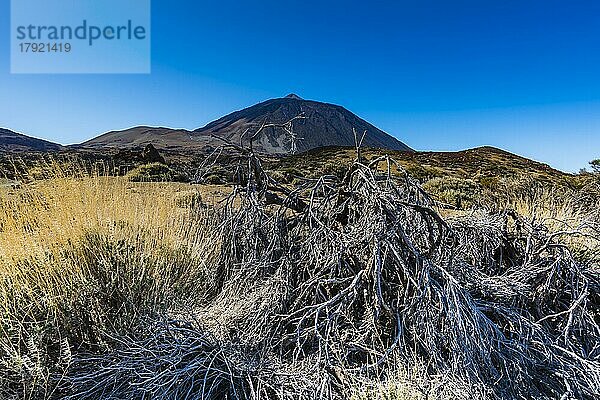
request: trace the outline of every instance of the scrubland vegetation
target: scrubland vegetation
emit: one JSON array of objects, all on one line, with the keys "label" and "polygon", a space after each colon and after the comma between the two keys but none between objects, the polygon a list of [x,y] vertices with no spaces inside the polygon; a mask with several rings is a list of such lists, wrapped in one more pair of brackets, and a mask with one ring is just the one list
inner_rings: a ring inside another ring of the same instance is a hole
[{"label": "scrubland vegetation", "polygon": [[343,168],[334,163],[324,175],[305,179],[291,172],[283,185],[272,179],[254,156],[249,155],[244,183],[234,189],[144,181],[144,177],[171,173],[155,164],[121,178],[54,168],[53,177],[0,187],[0,399],[84,398],[103,399],[427,399],[598,398],[600,383],[599,275],[600,271],[600,181],[595,174],[586,175],[575,188],[515,179],[463,182],[436,176],[423,188],[397,164],[385,157]]}]

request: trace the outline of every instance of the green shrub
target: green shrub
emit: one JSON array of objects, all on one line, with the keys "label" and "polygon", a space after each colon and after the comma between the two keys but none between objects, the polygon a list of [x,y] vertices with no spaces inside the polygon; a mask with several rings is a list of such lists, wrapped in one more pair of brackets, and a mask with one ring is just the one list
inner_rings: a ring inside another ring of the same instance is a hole
[{"label": "green shrub", "polygon": [[279,172],[283,175],[284,179],[284,182],[289,183],[293,182],[298,177],[304,177],[305,173],[301,170],[296,168],[290,167],[288,167],[283,169]]},{"label": "green shrub", "polygon": [[326,163],[323,168],[323,174],[328,175],[332,175],[336,176],[341,179],[344,177],[348,170],[348,165],[344,163],[340,162],[335,162],[331,161]]},{"label": "green shrub", "polygon": [[203,183],[217,185],[226,183],[227,181],[226,177],[216,173],[213,173],[203,178]]},{"label": "green shrub", "polygon": [[499,188],[500,184],[500,179],[497,177],[493,176],[491,177],[483,177],[479,179],[479,183],[482,187],[483,189],[496,190]]},{"label": "green shrub", "polygon": [[199,177],[195,179],[200,183],[209,184],[214,184],[216,185],[230,183],[233,181],[233,172],[235,169],[234,165],[227,167],[223,165],[211,165],[208,169],[200,171]]},{"label": "green shrub", "polygon": [[440,169],[433,167],[425,166],[418,164],[411,164],[404,167],[407,173],[417,180],[422,183],[435,178],[442,177],[444,173]]},{"label": "green shrub", "polygon": [[136,167],[136,168],[126,174],[127,179],[132,182],[167,182],[171,181],[180,182],[184,182],[188,180],[185,176],[174,171],[171,168],[164,164],[158,163],[151,163]]},{"label": "green shrub", "polygon": [[482,189],[480,184],[470,179],[462,179],[451,177],[438,177],[428,181],[423,185],[423,189],[434,197],[439,201],[460,208],[467,208],[473,205],[474,202],[481,194]]}]

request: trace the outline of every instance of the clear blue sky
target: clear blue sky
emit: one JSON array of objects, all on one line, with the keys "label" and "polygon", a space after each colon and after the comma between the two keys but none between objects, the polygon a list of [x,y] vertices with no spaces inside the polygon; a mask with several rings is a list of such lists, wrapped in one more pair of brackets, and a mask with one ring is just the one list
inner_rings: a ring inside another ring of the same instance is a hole
[{"label": "clear blue sky", "polygon": [[507,0],[336,1],[243,1],[239,0],[201,1],[152,1],[152,73],[148,75],[10,75],[9,42],[9,0],[0,0],[0,126],[66,144],[79,142],[103,132],[142,124],[189,128],[196,128],[226,113],[272,97],[280,97],[293,92],[305,98],[340,104],[419,150],[456,150],[489,144],[545,162],[561,170],[576,171],[593,158],[600,158],[600,1]]}]

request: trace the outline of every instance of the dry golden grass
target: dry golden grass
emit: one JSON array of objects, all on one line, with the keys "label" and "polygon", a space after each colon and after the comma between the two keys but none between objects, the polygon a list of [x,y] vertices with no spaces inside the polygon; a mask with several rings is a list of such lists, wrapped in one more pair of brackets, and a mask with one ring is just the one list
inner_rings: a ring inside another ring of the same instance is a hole
[{"label": "dry golden grass", "polygon": [[0,253],[5,258],[21,258],[45,252],[58,246],[62,247],[68,242],[83,235],[85,231],[96,230],[107,231],[119,224],[129,225],[133,229],[141,227],[151,228],[172,226],[177,220],[177,214],[169,197],[163,189],[154,187],[138,188],[115,178],[88,178],[84,179],[58,179],[37,182],[20,190],[5,192],[0,199],[1,204],[0,221],[2,228],[0,244]]},{"label": "dry golden grass", "polygon": [[204,266],[219,247],[213,236],[215,221],[207,217],[202,200],[211,203],[222,197],[220,188],[205,188],[201,191],[187,185],[168,183],[131,183],[122,178],[96,177],[64,177],[34,182],[15,189],[8,186],[0,188],[0,399],[20,391],[18,398],[45,398],[57,395],[47,392],[49,376],[68,368],[71,348],[106,348],[106,334],[112,332],[131,333],[141,318],[158,310],[174,310],[192,305],[203,298],[203,286],[207,285]]},{"label": "dry golden grass", "polygon": [[44,254],[51,250],[71,244],[86,232],[93,231],[117,235],[118,230],[130,234],[144,231],[155,241],[168,244],[179,243],[188,239],[189,209],[186,198],[201,198],[209,204],[220,200],[228,189],[217,187],[194,188],[188,185],[175,183],[132,183],[122,178],[106,177],[87,177],[83,178],[61,178],[39,181],[18,189],[0,189],[0,258],[17,260],[37,254]]}]

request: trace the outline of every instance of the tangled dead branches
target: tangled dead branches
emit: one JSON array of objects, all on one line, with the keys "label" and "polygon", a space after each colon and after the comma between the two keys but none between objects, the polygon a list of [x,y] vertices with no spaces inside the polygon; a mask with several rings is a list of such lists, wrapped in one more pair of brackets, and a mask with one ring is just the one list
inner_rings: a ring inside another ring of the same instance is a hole
[{"label": "tangled dead branches", "polygon": [[83,357],[78,363],[68,391],[93,397],[126,398],[338,399],[347,397],[351,387],[392,377],[399,363],[422,363],[430,375],[448,375],[468,384],[469,397],[594,399],[599,397],[600,377],[599,278],[588,265],[577,260],[558,235],[511,212],[492,214],[483,212],[464,217],[444,220],[435,210],[432,201],[411,178],[390,173],[402,169],[386,156],[369,161],[357,159],[342,180],[328,175],[291,189],[277,183],[262,169],[260,159],[251,151],[246,151],[248,177],[244,186],[236,189],[222,213],[220,257],[214,265],[210,301],[195,313],[200,322],[187,329],[163,324],[158,333],[141,341],[123,341],[122,350],[103,358]]},{"label": "tangled dead branches", "polygon": [[[262,319],[260,324],[251,313],[233,318],[252,342],[277,351],[284,360],[311,360],[319,368],[342,371],[344,376],[369,377],[385,374],[391,354],[404,355],[407,362],[415,358],[425,361],[433,373],[451,373],[477,387],[488,387],[498,397],[594,397],[600,382],[598,311],[598,279],[575,260],[567,247],[542,227],[526,223],[513,213],[445,222],[434,210],[429,199],[410,178],[395,179],[388,173],[394,161],[383,157],[368,164],[356,161],[342,182],[326,176],[290,193],[277,211],[266,208],[269,198],[259,191],[245,192],[241,209],[231,210],[224,225],[224,250],[221,262],[223,281],[220,297],[236,298],[270,284],[271,301],[255,309]],[[292,213],[285,204],[307,203],[305,208]],[[518,229],[508,230],[508,219],[517,218]]]}]

